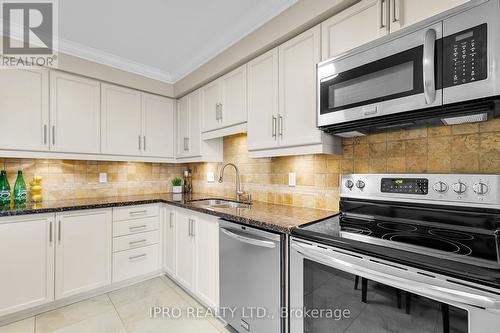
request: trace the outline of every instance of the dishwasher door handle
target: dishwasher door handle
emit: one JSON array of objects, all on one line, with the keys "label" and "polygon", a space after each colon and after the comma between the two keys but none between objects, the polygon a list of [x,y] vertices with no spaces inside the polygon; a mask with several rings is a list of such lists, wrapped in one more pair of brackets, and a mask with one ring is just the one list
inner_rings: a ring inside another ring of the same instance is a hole
[{"label": "dishwasher door handle", "polygon": [[228,236],[232,238],[240,241],[249,244],[261,247],[270,248],[274,248],[276,247],[276,243],[269,241],[262,240],[240,235],[232,232],[227,229],[223,228],[220,228],[223,233]]}]

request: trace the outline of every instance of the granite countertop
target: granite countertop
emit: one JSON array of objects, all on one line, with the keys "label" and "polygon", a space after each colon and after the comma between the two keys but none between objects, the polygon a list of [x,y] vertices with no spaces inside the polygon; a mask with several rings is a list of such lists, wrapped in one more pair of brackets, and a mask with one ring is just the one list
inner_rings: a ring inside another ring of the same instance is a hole
[{"label": "granite countertop", "polygon": [[289,233],[295,227],[331,216],[338,212],[273,204],[255,201],[249,208],[224,208],[200,206],[193,206],[190,201],[208,198],[223,198],[201,194],[197,194],[187,197],[181,194],[163,193],[164,194],[140,195],[98,198],[46,201],[39,203],[30,203],[17,207],[7,207],[0,210],[0,217],[9,216],[60,212],[76,210],[104,208],[156,203],[165,203],[226,219],[232,221],[282,233]]}]

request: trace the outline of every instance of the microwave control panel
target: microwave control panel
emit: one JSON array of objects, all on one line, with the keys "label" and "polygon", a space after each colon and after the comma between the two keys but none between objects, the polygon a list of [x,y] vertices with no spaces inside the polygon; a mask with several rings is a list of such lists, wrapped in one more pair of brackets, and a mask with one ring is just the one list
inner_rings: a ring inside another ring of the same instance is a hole
[{"label": "microwave control panel", "polygon": [[487,75],[487,24],[483,24],[443,38],[443,85],[445,88],[469,83],[486,79]]}]

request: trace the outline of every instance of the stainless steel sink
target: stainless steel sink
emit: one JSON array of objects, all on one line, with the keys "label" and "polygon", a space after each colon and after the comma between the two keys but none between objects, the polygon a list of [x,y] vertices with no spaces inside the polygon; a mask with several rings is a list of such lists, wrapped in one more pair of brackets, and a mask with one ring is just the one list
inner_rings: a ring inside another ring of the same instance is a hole
[{"label": "stainless steel sink", "polygon": [[249,208],[250,206],[248,203],[231,201],[230,200],[218,199],[200,199],[202,200],[198,200],[190,201],[189,204],[193,206],[202,207],[228,208]]}]

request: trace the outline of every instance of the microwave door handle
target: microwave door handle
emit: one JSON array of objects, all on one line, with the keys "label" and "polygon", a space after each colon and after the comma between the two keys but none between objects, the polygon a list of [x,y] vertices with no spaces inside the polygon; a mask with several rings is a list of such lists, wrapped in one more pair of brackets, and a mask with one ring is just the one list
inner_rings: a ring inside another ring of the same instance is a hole
[{"label": "microwave door handle", "polygon": [[371,269],[349,261],[338,258],[323,250],[310,245],[302,244],[292,244],[290,247],[307,259],[360,276],[401,289],[406,290],[407,289],[412,292],[430,298],[437,298],[443,300],[445,303],[454,301],[462,304],[491,309],[500,309],[500,301],[486,296],[474,294],[461,290],[456,290],[436,285],[431,285],[413,280],[409,277],[403,276],[399,276],[393,273],[389,274]]},{"label": "microwave door handle", "polygon": [[424,93],[426,104],[431,104],[435,101],[436,97],[435,72],[435,46],[437,35],[435,29],[430,29],[426,31],[425,36],[423,50],[423,79]]}]

